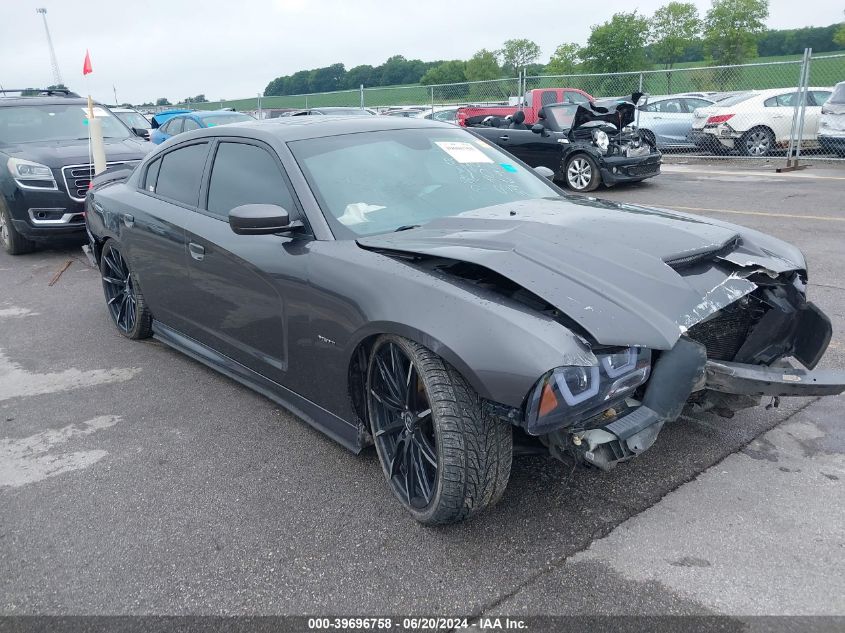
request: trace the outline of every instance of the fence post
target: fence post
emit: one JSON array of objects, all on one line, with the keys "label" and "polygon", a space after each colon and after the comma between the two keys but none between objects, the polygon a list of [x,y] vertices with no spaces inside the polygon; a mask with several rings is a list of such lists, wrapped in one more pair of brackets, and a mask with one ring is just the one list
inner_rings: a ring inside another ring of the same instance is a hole
[{"label": "fence post", "polygon": [[258,120],[262,120],[262,104],[261,106],[262,93],[258,92],[257,102],[257,106]]},{"label": "fence post", "polygon": [[643,91],[643,74],[644,73],[640,72],[639,77],[639,84],[638,91],[641,92]]},{"label": "fence post", "polygon": [[364,88],[364,84],[360,84],[360,108],[363,110],[365,106]]},{"label": "fence post", "polygon": [[795,103],[790,134],[790,140],[787,153],[786,167],[776,169],[777,172],[790,171],[804,168],[799,166],[800,150],[804,124],[806,100],[808,96],[810,58],[812,51],[811,47],[805,49],[799,73],[799,79],[796,94],[798,98]]},{"label": "fence post", "polygon": [[430,89],[430,90],[431,112],[433,117],[434,109],[434,86],[432,85]]}]

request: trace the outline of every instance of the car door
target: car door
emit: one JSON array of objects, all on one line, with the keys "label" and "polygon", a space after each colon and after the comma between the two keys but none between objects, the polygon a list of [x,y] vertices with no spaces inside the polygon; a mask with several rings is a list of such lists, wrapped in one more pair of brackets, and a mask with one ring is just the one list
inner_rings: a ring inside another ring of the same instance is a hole
[{"label": "car door", "polygon": [[[686,141],[687,134],[691,126],[691,116],[687,111],[681,98],[669,98],[644,106],[648,114],[649,129],[654,133],[659,145],[672,145],[682,143]],[[641,127],[646,127],[640,121]]]},{"label": "car door", "polygon": [[544,166],[557,173],[561,167],[562,143],[566,134],[547,130],[542,135],[529,130],[504,128],[499,130],[502,147],[532,167]]},{"label": "car door", "polygon": [[179,145],[161,155],[146,165],[132,204],[132,211],[122,219],[129,230],[126,234],[127,253],[136,272],[141,289],[155,319],[178,330],[184,330],[190,319],[191,305],[185,300],[188,281],[185,224],[193,214],[198,202],[201,184],[209,150],[209,143],[205,141]]},{"label": "car door", "polygon": [[237,235],[230,228],[227,215],[233,208],[246,204],[270,203],[282,206],[295,218],[299,208],[275,151],[259,142],[234,138],[224,139],[216,144],[202,196],[204,202],[191,219],[187,228],[190,282],[189,301],[198,308],[193,313],[189,335],[227,357],[280,384],[284,384],[288,365],[288,321],[292,310],[289,300],[304,284],[306,258],[295,255],[303,240],[279,235]]},{"label": "car door", "polygon": [[783,93],[769,98],[764,101],[764,111],[766,115],[761,123],[770,126],[778,142],[784,142],[789,140],[792,126],[792,121],[795,108],[799,95],[796,91]]}]

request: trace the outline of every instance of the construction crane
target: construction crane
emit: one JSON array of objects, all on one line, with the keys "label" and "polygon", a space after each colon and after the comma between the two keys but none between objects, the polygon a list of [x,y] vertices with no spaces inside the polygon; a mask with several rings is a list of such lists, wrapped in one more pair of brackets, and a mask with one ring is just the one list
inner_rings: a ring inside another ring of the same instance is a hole
[{"label": "construction crane", "polygon": [[53,76],[54,80],[54,84],[58,86],[63,84],[56,56],[46,17],[47,12],[46,8],[37,8],[36,12],[42,16],[50,54]]}]

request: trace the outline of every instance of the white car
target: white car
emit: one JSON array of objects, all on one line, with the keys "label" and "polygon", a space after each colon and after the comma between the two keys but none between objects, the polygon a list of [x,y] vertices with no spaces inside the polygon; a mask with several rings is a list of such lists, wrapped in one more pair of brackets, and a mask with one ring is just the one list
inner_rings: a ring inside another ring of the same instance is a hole
[{"label": "white car", "polygon": [[845,82],[841,82],[836,85],[832,94],[822,107],[819,121],[818,138],[820,146],[824,149],[836,153],[841,157],[845,157]]},{"label": "white car", "polygon": [[[789,143],[794,111],[799,94],[796,88],[744,92],[710,106],[694,110],[690,140],[698,146],[715,151],[736,150],[742,155],[755,156],[766,156],[780,148],[786,148]],[[829,87],[810,87],[808,91],[802,141],[802,147],[811,148],[817,146],[817,135],[822,104],[831,96],[833,89]]]}]

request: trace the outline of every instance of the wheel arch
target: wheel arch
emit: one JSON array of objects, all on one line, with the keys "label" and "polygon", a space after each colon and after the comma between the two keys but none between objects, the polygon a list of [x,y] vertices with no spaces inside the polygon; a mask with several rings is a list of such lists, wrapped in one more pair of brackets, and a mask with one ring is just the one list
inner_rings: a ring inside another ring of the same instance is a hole
[{"label": "wheel arch", "polygon": [[350,341],[346,358],[347,384],[348,395],[351,401],[353,410],[359,418],[359,423],[368,434],[366,409],[365,386],[363,380],[368,364],[371,351],[377,339],[381,336],[390,334],[400,336],[420,344],[439,356],[456,370],[473,388],[480,395],[488,399],[492,399],[485,384],[456,351],[432,335],[416,327],[407,324],[389,321],[380,321],[367,324]]}]

